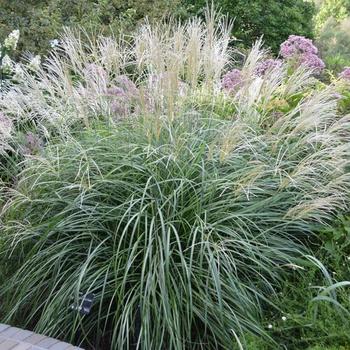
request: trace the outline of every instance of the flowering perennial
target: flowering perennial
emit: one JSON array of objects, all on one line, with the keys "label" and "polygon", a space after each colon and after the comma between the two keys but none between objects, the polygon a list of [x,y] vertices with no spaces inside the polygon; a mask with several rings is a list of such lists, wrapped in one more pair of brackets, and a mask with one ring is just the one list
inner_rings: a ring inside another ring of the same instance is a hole
[{"label": "flowering perennial", "polygon": [[41,138],[36,134],[32,132],[27,132],[24,138],[24,144],[21,148],[23,154],[26,155],[32,155],[40,151],[40,150],[43,146],[43,142]]},{"label": "flowering perennial", "polygon": [[60,43],[58,39],[52,39],[54,40],[50,40],[49,43],[51,47],[52,48],[53,48],[57,47]]},{"label": "flowering perennial", "polygon": [[345,67],[343,71],[340,74],[340,78],[346,80],[350,82],[350,67]]},{"label": "flowering perennial", "polygon": [[265,75],[266,73],[267,72],[273,70],[273,69],[281,66],[282,65],[282,61],[278,59],[267,59],[267,60],[260,62],[257,67],[255,71],[256,75],[261,76]]},{"label": "flowering perennial", "polygon": [[314,70],[316,73],[320,73],[325,67],[325,65],[324,63],[317,55],[309,53],[305,53],[307,54],[303,54],[300,58],[300,63],[304,66]]},{"label": "flowering perennial", "polygon": [[10,51],[14,50],[16,49],[19,38],[20,33],[19,30],[13,30],[4,41],[4,48]]},{"label": "flowering perennial", "polygon": [[41,62],[41,56],[39,55],[37,55],[33,57],[29,63],[29,69],[33,71],[37,71],[39,69]]},{"label": "flowering perennial", "polygon": [[308,54],[312,54],[317,55],[318,53],[318,49],[313,45],[312,40],[306,38],[302,36],[294,35],[290,35],[287,40],[282,43],[280,47],[280,55],[284,58],[288,58],[292,57],[296,55]]},{"label": "flowering perennial", "polygon": [[2,60],[1,69],[5,74],[10,74],[12,72],[14,65],[11,59],[8,55],[5,55]]},{"label": "flowering perennial", "polygon": [[280,47],[280,54],[283,58],[295,60],[299,64],[311,69],[318,74],[325,68],[325,64],[318,56],[318,51],[317,47],[313,44],[312,40],[306,38],[302,36],[294,35],[290,35],[287,40],[282,43]]},{"label": "flowering perennial", "polygon": [[225,74],[222,79],[222,88],[225,90],[229,92],[233,92],[234,91],[242,85],[242,74],[240,70],[238,69],[233,69]]},{"label": "flowering perennial", "polygon": [[116,116],[126,116],[130,111],[130,107],[133,101],[139,97],[139,91],[134,82],[131,81],[128,77],[124,75],[116,76],[115,82],[118,86],[114,85],[108,88],[106,92],[108,96],[112,99],[111,108],[112,113]]},{"label": "flowering perennial", "polygon": [[18,64],[15,64],[14,70],[14,74],[12,78],[13,80],[18,82],[22,80],[24,77],[24,72],[20,64],[16,63]]}]

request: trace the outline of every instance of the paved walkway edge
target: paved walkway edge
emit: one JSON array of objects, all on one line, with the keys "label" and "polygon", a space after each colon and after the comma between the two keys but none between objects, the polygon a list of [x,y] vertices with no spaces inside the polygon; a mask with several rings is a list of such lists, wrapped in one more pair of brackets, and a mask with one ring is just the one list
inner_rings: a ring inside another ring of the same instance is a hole
[{"label": "paved walkway edge", "polygon": [[84,350],[67,343],[59,341],[59,340],[42,335],[37,334],[33,332],[10,326],[0,323],[0,350]]}]

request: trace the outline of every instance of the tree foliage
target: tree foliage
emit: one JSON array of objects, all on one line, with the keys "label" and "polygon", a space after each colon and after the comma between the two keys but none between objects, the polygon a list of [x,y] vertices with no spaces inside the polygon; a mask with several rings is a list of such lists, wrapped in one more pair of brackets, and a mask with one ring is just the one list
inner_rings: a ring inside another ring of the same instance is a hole
[{"label": "tree foliage", "polygon": [[56,38],[62,30],[63,26],[81,26],[89,31],[93,30],[107,34],[111,31],[116,32],[123,30],[130,30],[146,16],[153,20],[157,20],[167,13],[174,9],[178,2],[177,0],[169,2],[165,0],[63,0],[0,0],[0,39],[2,40],[14,29],[20,29],[21,33],[21,39],[19,45],[19,52],[28,50],[37,53],[45,53],[50,45],[49,41]]},{"label": "tree foliage", "polygon": [[[313,37],[313,25],[312,20],[315,9],[313,3],[302,0],[286,0],[282,1],[268,0],[218,0],[214,2],[216,7],[224,14],[226,14],[235,21],[233,33],[245,46],[251,46],[251,42],[263,35],[266,44],[271,47],[273,51],[277,52],[280,44],[291,34],[303,35],[309,37]],[[207,3],[207,0],[183,0],[182,5],[190,14],[202,14]]]},{"label": "tree foliage", "polygon": [[320,50],[322,56],[326,63],[327,68],[337,73],[343,70],[345,66],[350,66],[350,17],[338,23],[335,18],[331,17],[326,21],[321,30],[318,37],[317,44]]},{"label": "tree foliage", "polygon": [[[44,53],[49,46],[49,40],[56,38],[64,26],[78,25],[88,29],[105,33],[111,32],[130,31],[146,16],[153,20],[159,20],[165,13],[187,18],[194,14],[203,14],[208,3],[207,0],[176,0],[172,1],[162,0],[44,0],[15,0],[0,0],[0,40],[5,38],[13,29],[21,29],[20,51],[27,50],[38,53]],[[314,11],[314,7],[312,3],[301,0],[287,0],[279,3],[274,0],[219,0],[214,2],[214,5],[235,20],[234,34],[245,45],[250,46],[253,41],[263,35],[267,45],[277,52],[280,43],[286,39],[290,34],[299,34],[312,38],[312,19]]]},{"label": "tree foliage", "polygon": [[350,15],[350,2],[347,0],[324,0],[321,4],[318,12],[315,18],[315,26],[317,31],[320,31],[326,23],[330,18],[334,18],[338,22],[343,20]]}]

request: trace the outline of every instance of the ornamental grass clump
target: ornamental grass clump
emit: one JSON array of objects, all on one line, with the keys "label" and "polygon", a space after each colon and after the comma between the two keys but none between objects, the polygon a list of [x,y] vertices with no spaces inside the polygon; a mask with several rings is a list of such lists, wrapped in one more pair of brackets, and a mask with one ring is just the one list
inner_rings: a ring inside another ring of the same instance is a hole
[{"label": "ornamental grass clump", "polygon": [[[237,335],[243,343],[246,332],[268,336],[264,330],[264,308],[269,306],[291,268],[303,265],[301,241],[310,236],[313,223],[326,221],[335,209],[346,207],[346,177],[343,173],[345,150],[340,122],[327,120],[319,131],[309,128],[308,118],[304,114],[305,123],[286,120],[277,131],[273,128],[262,134],[239,120],[225,121],[194,114],[178,117],[173,123],[165,119],[160,127],[149,120],[139,120],[112,130],[101,128],[84,132],[79,138],[47,148],[45,157],[32,160],[23,172],[19,183],[5,209],[3,239],[8,250],[1,263],[8,267],[9,280],[2,290],[2,314],[6,323],[18,320],[28,325],[35,322],[37,331],[56,336],[74,336],[79,331],[86,344],[110,344],[111,348],[129,348],[134,341],[140,349],[160,348],[175,349],[190,348],[227,349],[235,345]],[[69,311],[69,307],[80,292],[96,294],[96,301],[90,316],[82,317]],[[141,321],[141,331],[135,335],[135,324]]]},{"label": "ornamental grass clump", "polygon": [[[230,68],[225,26],[218,30],[212,26],[211,16],[208,25],[195,21],[161,31],[146,24],[126,47],[110,37],[81,48],[83,41],[71,34],[62,45],[66,47],[33,76],[26,73],[24,82],[9,89],[1,103],[14,120],[30,119],[47,132],[46,145],[30,135],[31,155],[24,158],[18,181],[7,192],[7,200],[1,211],[0,261],[6,281],[0,292],[0,321],[33,328],[41,333],[63,338],[92,349],[227,349],[242,348],[247,334],[262,336],[274,343],[268,316],[286,279],[292,273],[304,271],[314,259],[305,258],[315,225],[327,223],[335,214],[348,209],[349,177],[346,170],[349,158],[349,116],[337,115],[337,103],[332,89],[303,93],[313,85],[312,73],[302,66],[290,75],[285,63],[274,65],[258,77],[257,68],[266,56],[259,43],[255,45],[241,70],[239,84],[229,91],[223,90],[221,79]],[[79,303],[79,293],[96,295],[90,314],[85,316],[71,310],[71,305]],[[218,101],[230,103],[231,108],[220,114],[215,113]],[[205,109],[200,103],[207,97]]]},{"label": "ornamental grass clump", "polygon": [[[2,255],[2,266],[7,267],[7,282],[1,291],[3,321],[35,326],[37,331],[94,346],[110,348],[128,348],[133,344],[140,349],[160,348],[173,349],[231,349],[238,339],[244,344],[244,334],[251,333],[268,337],[265,328],[265,308],[270,307],[288,273],[307,265],[303,258],[306,248],[302,243],[310,238],[314,224],[327,221],[333,213],[347,208],[348,178],[344,171],[347,161],[348,119],[337,120],[330,97],[321,96],[318,105],[314,99],[298,107],[302,114],[287,117],[264,131],[241,120],[218,120],[211,116],[187,114],[172,121],[166,118],[162,122],[146,119],[124,122],[114,129],[99,127],[82,133],[79,137],[47,148],[45,156],[28,161],[19,183],[3,211],[4,229],[1,242],[7,249]],[[91,315],[82,317],[68,309],[80,293],[95,293],[96,299]],[[316,108],[320,116],[319,122],[311,116]],[[139,332],[134,327],[139,321],[141,325]]]},{"label": "ornamental grass clump", "polygon": [[[39,122],[50,131],[67,133],[71,129],[89,126],[90,122],[103,119],[113,123],[127,116],[151,113],[160,115],[176,113],[183,95],[202,84],[213,90],[218,86],[223,70],[230,60],[230,35],[232,24],[224,18],[218,18],[214,12],[208,11],[206,21],[194,19],[182,25],[171,22],[152,27],[148,24],[143,25],[132,38],[128,36],[91,38],[84,33],[67,29],[61,39],[60,44],[42,64],[35,59],[30,60],[29,65],[21,65],[21,82],[10,86],[0,100],[0,109],[15,120],[34,120]],[[37,62],[33,71],[33,61]]]}]

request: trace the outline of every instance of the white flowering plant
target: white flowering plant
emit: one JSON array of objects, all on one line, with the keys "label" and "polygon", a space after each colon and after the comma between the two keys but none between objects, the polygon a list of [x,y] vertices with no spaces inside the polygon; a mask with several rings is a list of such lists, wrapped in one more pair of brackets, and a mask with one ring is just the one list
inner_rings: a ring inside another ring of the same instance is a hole
[{"label": "white flowering plant", "polygon": [[15,65],[13,61],[10,57],[12,53],[16,50],[18,42],[20,35],[20,31],[16,29],[12,31],[4,41],[3,44],[0,44],[0,81],[2,86],[3,81],[9,77],[10,76],[11,76],[15,68]]},{"label": "white flowering plant", "polygon": [[[23,80],[25,75],[25,71],[31,74],[35,74],[38,70],[41,64],[41,55],[31,55],[27,56],[24,63],[15,62],[11,57],[15,50],[16,50],[20,34],[19,30],[13,30],[4,41],[4,43],[0,45],[0,86],[2,86],[5,81],[10,79],[13,83],[18,83]],[[56,39],[52,41],[52,48],[56,47],[60,42]],[[24,65],[29,69],[23,69]]]}]

